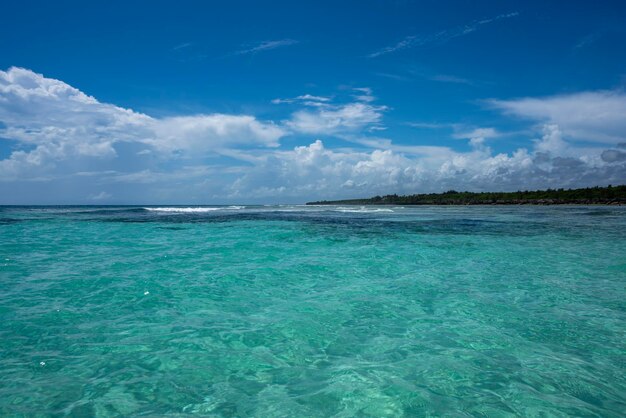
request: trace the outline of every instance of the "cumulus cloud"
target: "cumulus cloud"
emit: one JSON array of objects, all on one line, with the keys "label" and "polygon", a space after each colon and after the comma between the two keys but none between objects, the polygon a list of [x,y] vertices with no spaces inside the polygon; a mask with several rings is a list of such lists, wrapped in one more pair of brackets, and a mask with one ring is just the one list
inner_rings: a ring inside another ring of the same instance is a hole
[{"label": "cumulus cloud", "polygon": [[316,196],[337,196],[342,189],[349,188],[358,190],[396,186],[406,182],[402,181],[405,176],[413,176],[407,158],[388,150],[375,150],[370,153],[362,152],[345,152],[327,149],[319,139],[307,146],[297,146],[293,150],[274,153],[233,184],[232,197],[249,196],[259,198],[274,195],[281,197],[294,197],[299,195]]},{"label": "cumulus cloud", "polygon": [[[245,146],[276,147],[280,138],[286,134],[285,130],[271,122],[258,121],[254,116],[217,114],[156,118],[111,104],[102,103],[65,83],[22,68],[12,68],[5,72],[0,70],[0,120],[3,125],[0,129],[0,136],[14,140],[23,145],[25,149],[14,151],[8,159],[0,161],[0,169],[5,180],[36,168],[49,168],[59,161],[76,157],[113,158],[117,156],[115,145],[121,143],[133,143],[145,145],[161,153],[175,152],[179,154],[215,151],[234,145]],[[146,149],[139,152],[146,154]]]},{"label": "cumulus cloud", "polygon": [[115,154],[112,144],[117,141],[130,139],[129,132],[136,134],[137,129],[149,122],[150,118],[144,115],[112,105],[100,103],[94,98],[58,80],[47,78],[28,70],[19,68],[11,68],[8,72],[0,71],[0,119],[3,123],[2,136],[37,146],[29,161],[36,163],[45,155],[82,155],[98,157],[111,156]]},{"label": "cumulus cloud", "polygon": [[507,114],[540,122],[558,125],[565,136],[581,141],[592,141],[609,144],[616,144],[626,139],[626,93],[619,91],[593,91],[538,98],[524,98],[509,100],[492,100],[486,101],[489,105]]},{"label": "cumulus cloud", "polygon": [[535,149],[540,152],[544,152],[556,155],[561,155],[569,150],[570,148],[567,143],[563,140],[561,132],[558,125],[544,125],[543,130],[544,134],[541,139],[535,141]]},{"label": "cumulus cloud", "polygon": [[600,150],[596,150],[596,154],[574,157],[553,155],[554,148],[543,145],[553,143],[559,134],[556,127],[546,127],[546,132],[533,151],[523,148],[509,154],[504,153],[494,154],[485,148],[463,153],[444,147],[417,147],[413,150],[394,145],[391,141],[379,140],[369,143],[374,147],[387,147],[368,151],[327,149],[319,139],[307,146],[299,146],[290,151],[275,152],[253,167],[233,184],[230,196],[234,199],[252,198],[260,199],[272,197],[277,199],[296,200],[301,196],[318,199],[346,198],[391,193],[437,192],[448,189],[467,190],[520,190],[554,187],[578,187],[623,182],[626,174],[626,164],[603,164]]}]

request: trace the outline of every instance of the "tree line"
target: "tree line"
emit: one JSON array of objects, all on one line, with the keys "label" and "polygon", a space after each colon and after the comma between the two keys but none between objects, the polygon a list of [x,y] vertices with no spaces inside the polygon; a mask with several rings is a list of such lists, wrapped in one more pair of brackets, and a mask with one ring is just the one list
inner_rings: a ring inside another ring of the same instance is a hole
[{"label": "tree line", "polygon": [[626,185],[614,186],[609,185],[608,187],[596,187],[573,189],[551,189],[531,191],[501,192],[474,192],[450,190],[442,193],[438,193],[403,195],[392,194],[383,196],[375,196],[371,198],[308,202],[307,205],[341,204],[354,205],[459,205],[514,204],[626,204]]}]

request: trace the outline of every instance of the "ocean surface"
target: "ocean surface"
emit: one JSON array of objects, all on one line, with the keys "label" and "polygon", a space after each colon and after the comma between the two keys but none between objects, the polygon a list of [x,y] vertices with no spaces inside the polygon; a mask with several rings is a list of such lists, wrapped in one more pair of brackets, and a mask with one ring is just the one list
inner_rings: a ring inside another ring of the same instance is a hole
[{"label": "ocean surface", "polygon": [[286,206],[138,207],[0,207],[0,416],[92,416],[385,417],[418,416],[555,417],[623,417],[626,410],[626,206],[323,207]]}]

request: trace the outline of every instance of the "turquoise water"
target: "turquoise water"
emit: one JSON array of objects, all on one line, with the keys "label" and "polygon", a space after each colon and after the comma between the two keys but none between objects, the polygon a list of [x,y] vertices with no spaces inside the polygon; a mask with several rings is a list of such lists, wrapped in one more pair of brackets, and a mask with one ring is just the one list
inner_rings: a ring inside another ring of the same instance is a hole
[{"label": "turquoise water", "polygon": [[107,207],[0,208],[0,415],[142,416],[340,417],[363,416],[536,416],[622,416],[626,408],[626,207],[300,207],[302,206],[185,208]]}]

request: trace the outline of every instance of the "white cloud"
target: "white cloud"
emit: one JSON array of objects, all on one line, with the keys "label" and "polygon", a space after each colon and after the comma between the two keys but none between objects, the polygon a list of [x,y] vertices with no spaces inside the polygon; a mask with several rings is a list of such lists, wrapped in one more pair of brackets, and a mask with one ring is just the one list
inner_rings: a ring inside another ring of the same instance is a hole
[{"label": "white cloud", "polygon": [[32,177],[36,177],[43,173],[49,171],[55,167],[55,162],[64,159],[67,155],[63,144],[41,144],[31,151],[15,151],[7,158],[0,161],[0,181],[8,181],[16,179],[26,173]]},{"label": "white cloud", "polygon": [[451,148],[442,146],[424,145],[406,145],[394,144],[391,140],[386,138],[364,137],[358,137],[344,136],[344,139],[367,147],[373,149],[388,150],[410,156],[421,156],[447,158],[454,153]]},{"label": "white cloud", "polygon": [[254,116],[241,115],[213,114],[209,115],[185,116],[164,118],[153,122],[152,127],[155,136],[145,142],[158,148],[156,149],[169,151],[182,150],[200,151],[215,150],[222,146],[242,145],[256,145],[270,147],[275,147],[279,145],[278,140],[286,134],[283,129],[270,122],[259,122]]},{"label": "white cloud", "polygon": [[233,200],[258,199],[297,200],[305,196],[309,199],[322,199],[345,198],[393,193],[437,192],[450,189],[479,191],[484,190],[520,190],[554,187],[579,187],[622,182],[626,173],[626,163],[603,164],[600,148],[591,153],[586,149],[580,156],[561,156],[550,154],[558,150],[546,145],[554,145],[558,134],[558,128],[546,126],[546,133],[534,152],[523,148],[509,154],[493,154],[487,147],[464,153],[457,152],[445,147],[402,147],[383,139],[362,143],[379,149],[368,151],[327,149],[319,139],[307,146],[296,147],[291,151],[273,152],[233,183],[230,195]]},{"label": "white cloud", "polygon": [[316,101],[327,102],[331,100],[330,98],[321,96],[318,96],[307,94],[299,96],[296,98],[300,100],[312,101]]},{"label": "white cloud", "polygon": [[305,94],[292,98],[283,98],[285,99],[277,98],[272,100],[272,104],[295,103],[304,104],[304,105],[317,107],[322,106],[326,106],[327,104],[332,98],[322,96],[318,96],[309,94]]},{"label": "white cloud", "polygon": [[319,139],[309,145],[296,147],[291,151],[275,152],[262,163],[253,168],[233,184],[232,197],[248,196],[259,198],[274,194],[280,197],[309,196],[336,196],[346,187],[362,191],[380,187],[394,187],[404,183],[404,177],[412,175],[413,170],[408,168],[409,160],[388,150],[375,150],[370,153],[354,151],[348,152],[326,149]]},{"label": "white cloud", "polygon": [[412,47],[416,45],[421,45],[421,39],[416,36],[412,35],[406,37],[400,41],[395,44],[381,49],[375,52],[368,55],[369,58],[374,58],[401,50],[406,49]]},{"label": "white cloud", "polygon": [[374,125],[380,123],[382,118],[382,113],[386,108],[383,106],[374,106],[363,103],[350,103],[335,107],[331,109],[321,109],[317,111],[310,111],[302,110],[294,113],[291,119],[285,123],[290,128],[298,132],[309,134],[328,134],[339,133],[345,131],[358,130],[370,125]]},{"label": "white cloud", "polygon": [[478,30],[483,25],[503,19],[511,18],[519,15],[518,11],[510,13],[503,14],[490,18],[471,22],[465,25],[456,27],[451,29],[443,30],[429,35],[419,36],[412,35],[406,37],[394,45],[388,46],[368,55],[369,58],[375,58],[398,51],[414,47],[436,44],[443,44],[455,38],[467,35]]},{"label": "white cloud", "polygon": [[[102,103],[61,81],[47,78],[24,69],[13,68],[0,74],[0,138],[10,139],[13,152],[0,162],[0,203],[20,203],[23,196],[31,196],[33,203],[61,203],[69,201],[144,202],[266,202],[340,198],[392,193],[410,193],[448,190],[506,190],[586,186],[623,183],[626,178],[626,146],[621,135],[626,128],[619,116],[624,114],[624,95],[616,92],[594,92],[548,98],[490,102],[498,109],[539,122],[542,131],[534,142],[528,139],[527,146],[510,153],[495,153],[485,145],[486,140],[507,134],[490,127],[469,127],[457,124],[413,124],[421,128],[450,128],[454,137],[469,140],[474,145],[468,153],[441,146],[404,144],[366,134],[373,129],[382,128],[382,117],[389,108],[376,104],[373,92],[367,87],[350,90],[349,102],[341,103],[328,97],[307,94],[288,99],[302,107],[283,122],[262,121],[251,115],[208,114],[158,118],[110,104]],[[286,150],[279,147],[281,138],[292,133],[308,135],[306,145]],[[345,141],[349,148],[327,148],[315,135],[333,135]],[[596,146],[583,146],[576,143],[588,130],[598,136]],[[581,103],[582,98],[591,100],[597,107]],[[206,162],[218,153],[222,158]]]},{"label": "white cloud", "polygon": [[508,114],[540,122],[558,125],[566,137],[582,141],[592,141],[609,144],[623,142],[626,138],[626,93],[619,91],[593,91],[538,98],[525,98],[509,100],[488,100],[488,104]]},{"label": "white cloud", "polygon": [[290,46],[299,43],[299,41],[291,39],[283,39],[281,40],[274,40],[262,41],[257,43],[252,46],[246,48],[236,52],[236,54],[240,55],[245,54],[253,54],[274,49],[282,47]]},{"label": "white cloud", "polygon": [[[286,134],[285,130],[271,122],[258,121],[254,116],[217,114],[156,118],[111,104],[102,103],[61,81],[44,77],[29,70],[18,68],[12,68],[5,72],[0,70],[0,120],[4,126],[0,130],[0,136],[22,143],[22,149],[13,152],[8,159],[0,161],[0,171],[4,179],[17,177],[26,172],[34,174],[37,169],[45,170],[55,166],[56,162],[80,157],[85,158],[109,159],[117,156],[116,143],[134,143],[146,145],[161,153],[173,153],[195,155],[233,146],[262,147],[276,147],[280,138]],[[137,153],[144,155],[149,154],[150,149],[143,149]]]},{"label": "white cloud", "polygon": [[558,125],[551,124],[553,125],[545,125],[543,129],[544,134],[540,140],[535,141],[535,148],[537,151],[549,153],[553,155],[562,155],[570,148],[566,142],[562,138],[561,132]]},{"label": "white cloud", "polygon": [[370,88],[364,87],[351,89],[357,93],[353,96],[354,101],[337,105],[325,100],[322,106],[317,106],[312,110],[301,110],[293,113],[291,119],[285,122],[286,126],[296,132],[308,134],[338,134],[357,131],[367,128],[371,130],[384,129],[381,125],[383,112],[387,110],[386,106],[371,104],[375,99]]},{"label": "white cloud", "polygon": [[461,131],[454,134],[453,137],[459,139],[469,139],[470,144],[473,146],[482,146],[486,139],[496,138],[502,135],[494,128],[490,127],[485,128],[476,128],[470,131]]},{"label": "white cloud", "polygon": [[359,93],[354,96],[354,98],[359,101],[363,102],[368,103],[375,101],[377,99],[373,95],[372,89],[368,87],[361,87],[357,88],[353,88],[353,90]]},{"label": "white cloud", "polygon": [[137,133],[137,128],[144,126],[151,120],[148,116],[112,105],[100,103],[94,98],[60,81],[44,77],[29,70],[18,68],[11,68],[8,72],[0,71],[0,119],[6,127],[0,131],[4,137],[37,146],[35,154],[64,155],[70,156],[81,155],[99,157],[109,157],[116,154],[111,144],[118,141],[128,140]]}]

